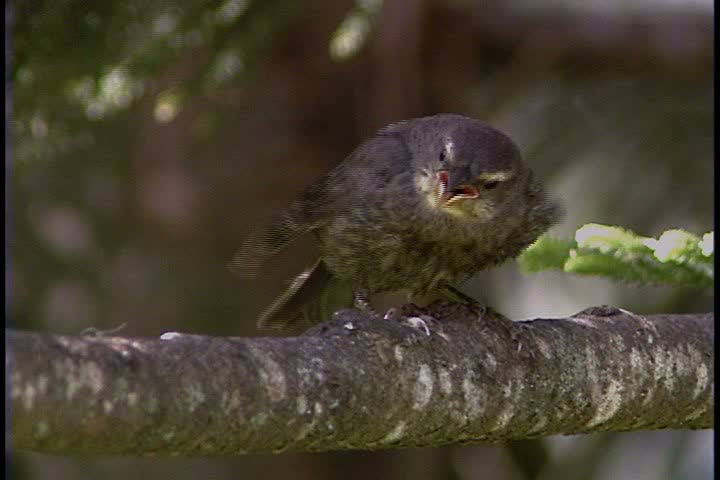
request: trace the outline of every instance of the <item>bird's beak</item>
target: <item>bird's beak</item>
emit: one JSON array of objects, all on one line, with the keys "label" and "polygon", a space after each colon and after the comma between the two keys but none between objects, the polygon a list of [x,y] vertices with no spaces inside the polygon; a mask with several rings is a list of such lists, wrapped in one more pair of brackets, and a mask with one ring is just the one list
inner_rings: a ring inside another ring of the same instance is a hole
[{"label": "bird's beak", "polygon": [[436,178],[438,187],[436,193],[438,206],[446,207],[457,201],[465,199],[474,199],[479,197],[479,191],[474,187],[469,185],[461,184],[458,180],[451,177],[449,171],[442,170],[436,173]]}]

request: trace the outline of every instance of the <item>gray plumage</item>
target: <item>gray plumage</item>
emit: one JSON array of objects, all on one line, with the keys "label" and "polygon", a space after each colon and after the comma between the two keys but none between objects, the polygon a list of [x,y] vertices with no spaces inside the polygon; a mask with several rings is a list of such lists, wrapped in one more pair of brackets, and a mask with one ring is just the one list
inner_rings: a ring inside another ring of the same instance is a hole
[{"label": "gray plumage", "polygon": [[[260,272],[264,263],[301,234],[312,233],[317,239],[320,255],[311,268],[299,275],[286,291],[260,316],[260,327],[290,327],[302,319],[311,324],[324,319],[329,309],[352,305],[352,289],[374,293],[405,290],[412,296],[424,295],[464,281],[479,272],[515,257],[560,218],[562,210],[558,204],[549,198],[522,160],[519,150],[507,136],[483,122],[454,114],[440,114],[397,123],[381,129],[335,168],[309,187],[284,211],[277,215],[265,226],[251,234],[231,263],[231,268],[242,277],[253,278]],[[342,298],[338,305],[321,305],[331,297],[337,298]]]}]

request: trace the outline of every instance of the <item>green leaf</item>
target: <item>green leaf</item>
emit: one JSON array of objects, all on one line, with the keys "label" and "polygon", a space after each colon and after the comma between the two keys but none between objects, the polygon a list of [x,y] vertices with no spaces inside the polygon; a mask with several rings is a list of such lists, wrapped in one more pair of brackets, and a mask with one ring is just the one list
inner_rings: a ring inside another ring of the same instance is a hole
[{"label": "green leaf", "polygon": [[702,238],[685,230],[677,229],[667,230],[657,239],[642,236],[621,227],[596,224],[586,224],[577,230],[574,241],[541,237],[524,252],[518,259],[522,269],[529,273],[549,269],[561,269],[568,273],[603,276],[618,281],[639,284],[708,287],[712,286],[714,274],[713,262],[714,258],[713,232],[706,233]]}]

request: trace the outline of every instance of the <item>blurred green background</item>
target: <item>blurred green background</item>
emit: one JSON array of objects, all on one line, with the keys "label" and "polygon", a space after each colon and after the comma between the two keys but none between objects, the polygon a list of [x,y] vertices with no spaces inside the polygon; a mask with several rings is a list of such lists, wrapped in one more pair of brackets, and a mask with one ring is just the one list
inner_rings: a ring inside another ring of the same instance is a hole
[{"label": "blurred green background", "polygon": [[[124,325],[121,336],[156,336],[171,330],[214,335],[267,335],[255,329],[254,318],[282,288],[284,281],[309,263],[311,242],[300,242],[267,268],[267,275],[253,283],[235,279],[225,267],[245,235],[378,128],[394,120],[452,111],[487,120],[514,138],[538,176],[567,204],[568,218],[550,234],[570,237],[576,228],[588,222],[622,225],[648,237],[674,227],[701,234],[712,229],[713,155],[712,4],[707,0],[568,1],[564,0],[314,0],[185,0],[145,1],[41,0],[15,3],[13,32],[10,209],[10,327],[75,335],[90,327],[106,331]],[[159,479],[362,479],[522,479],[521,467],[501,444],[380,452],[261,455],[224,459],[128,459],[66,458],[22,452],[13,457],[16,479],[122,479],[136,475]],[[712,311],[712,296],[696,289],[636,287],[552,272],[523,276],[512,262],[467,283],[463,289],[514,319],[570,315],[590,305],[611,304],[641,313]],[[542,439],[550,459],[541,479],[709,479],[712,474],[711,431],[604,434]]]}]

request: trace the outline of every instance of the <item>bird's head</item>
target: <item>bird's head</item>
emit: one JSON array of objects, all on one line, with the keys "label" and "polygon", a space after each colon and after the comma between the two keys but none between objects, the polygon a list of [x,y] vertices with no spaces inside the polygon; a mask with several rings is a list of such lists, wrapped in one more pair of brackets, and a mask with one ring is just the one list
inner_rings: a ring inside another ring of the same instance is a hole
[{"label": "bird's head", "polygon": [[427,203],[427,207],[437,212],[462,218],[488,221],[511,206],[527,176],[518,148],[506,135],[480,121],[455,115],[441,115],[428,118],[428,124],[419,124],[416,131],[409,133],[419,140],[411,143],[419,146],[412,152],[416,186]]}]

